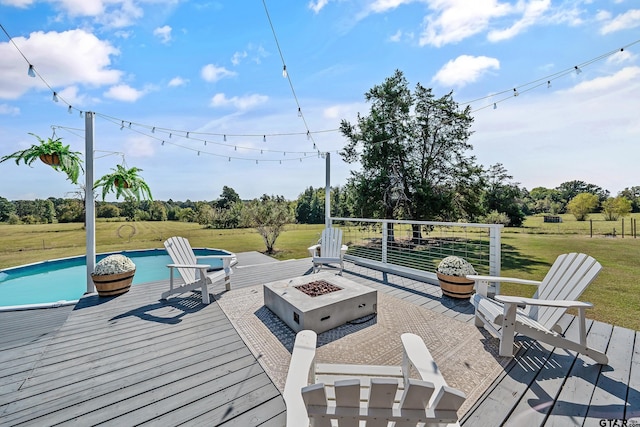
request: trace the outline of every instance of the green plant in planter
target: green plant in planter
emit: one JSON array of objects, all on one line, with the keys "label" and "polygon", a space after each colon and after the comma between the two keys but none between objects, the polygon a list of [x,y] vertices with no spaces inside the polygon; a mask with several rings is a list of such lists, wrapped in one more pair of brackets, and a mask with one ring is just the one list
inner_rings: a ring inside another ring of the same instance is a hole
[{"label": "green plant in planter", "polygon": [[69,145],[63,145],[60,138],[53,139],[49,138],[45,140],[34,134],[29,133],[39,140],[40,145],[33,145],[29,148],[0,158],[0,163],[10,159],[15,159],[16,164],[20,164],[21,161],[30,166],[37,159],[39,159],[56,170],[64,172],[73,184],[78,184],[78,179],[81,170],[84,171],[80,152],[71,151]]},{"label": "green plant in planter", "polygon": [[93,189],[102,188],[102,199],[104,200],[108,193],[114,192],[117,200],[122,196],[127,196],[135,198],[138,200],[145,199],[153,200],[149,186],[138,173],[143,170],[136,167],[127,168],[121,165],[117,165],[116,169],[111,168],[113,172],[105,175],[95,182]]}]

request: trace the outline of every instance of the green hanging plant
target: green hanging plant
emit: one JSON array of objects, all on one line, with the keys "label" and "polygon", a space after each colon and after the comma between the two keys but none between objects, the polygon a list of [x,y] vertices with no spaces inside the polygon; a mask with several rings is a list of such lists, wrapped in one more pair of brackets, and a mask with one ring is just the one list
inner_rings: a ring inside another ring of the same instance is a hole
[{"label": "green hanging plant", "polygon": [[78,184],[78,179],[81,171],[84,171],[80,155],[83,153],[71,151],[69,145],[63,145],[60,138],[53,139],[48,137],[46,141],[33,133],[28,133],[38,139],[40,145],[33,145],[29,148],[0,158],[0,163],[13,158],[18,166],[21,161],[30,166],[36,159],[40,159],[44,163],[59,171],[64,172],[73,184]]},{"label": "green hanging plant", "polygon": [[153,200],[150,189],[142,177],[137,174],[143,170],[136,167],[127,168],[121,165],[117,165],[116,169],[112,169],[112,173],[105,175],[95,182],[93,189],[102,188],[102,199],[104,200],[107,194],[114,192],[117,200],[122,196],[135,198],[139,201],[143,199]]}]

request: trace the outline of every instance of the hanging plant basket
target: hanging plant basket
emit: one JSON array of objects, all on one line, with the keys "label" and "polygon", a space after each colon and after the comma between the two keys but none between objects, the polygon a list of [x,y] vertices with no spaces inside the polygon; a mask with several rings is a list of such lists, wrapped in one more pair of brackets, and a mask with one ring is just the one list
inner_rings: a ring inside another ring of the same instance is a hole
[{"label": "hanging plant basket", "polygon": [[114,185],[117,187],[126,188],[130,188],[128,181],[124,180],[123,179],[122,184],[121,186],[121,182],[119,179],[115,179],[114,181]]},{"label": "hanging plant basket", "polygon": [[59,155],[54,153],[55,154],[43,154],[39,156],[40,160],[44,163],[51,166],[59,166],[60,164],[60,159]]}]

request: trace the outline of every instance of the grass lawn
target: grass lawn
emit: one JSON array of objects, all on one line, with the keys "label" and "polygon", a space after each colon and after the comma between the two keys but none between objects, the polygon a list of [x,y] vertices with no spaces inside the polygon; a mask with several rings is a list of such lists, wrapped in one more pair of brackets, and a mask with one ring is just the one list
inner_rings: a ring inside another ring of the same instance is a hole
[{"label": "grass lawn", "polygon": [[[640,240],[629,235],[621,236],[620,222],[594,221],[594,237],[590,238],[589,221],[580,223],[563,214],[563,222],[559,224],[543,223],[542,217],[529,217],[521,229],[504,229],[502,235],[502,275],[541,280],[557,256],[566,252],[583,252],[593,256],[604,266],[600,274],[580,299],[594,303],[594,308],[588,311],[588,317],[623,327],[640,330],[640,267]],[[264,251],[265,247],[261,237],[252,229],[220,230],[202,228],[199,224],[174,222],[113,222],[99,221],[96,226],[97,253],[105,252],[163,247],[163,241],[174,235],[186,236],[194,247],[221,248],[235,252]],[[85,234],[81,224],[15,225],[0,224],[0,269],[44,260],[85,254]],[[280,260],[308,257],[307,247],[317,242],[324,225],[289,225],[276,242],[277,253],[273,256]],[[502,292],[530,296],[535,291],[529,287],[505,284]],[[619,237],[604,237],[615,225]],[[630,221],[626,218],[628,230]]]}]

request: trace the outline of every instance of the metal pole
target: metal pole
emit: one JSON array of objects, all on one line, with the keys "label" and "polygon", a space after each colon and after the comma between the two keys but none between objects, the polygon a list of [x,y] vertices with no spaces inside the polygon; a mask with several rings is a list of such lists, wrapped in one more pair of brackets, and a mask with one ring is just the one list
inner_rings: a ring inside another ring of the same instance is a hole
[{"label": "metal pole", "polygon": [[330,153],[325,153],[326,171],[325,197],[325,224],[326,228],[331,228],[331,222],[330,218],[331,214],[330,209],[331,204],[330,199],[331,190],[330,185]]},{"label": "metal pole", "polygon": [[95,205],[93,188],[94,176],[94,112],[86,112],[85,115],[85,201],[86,239],[86,289],[87,293],[92,293],[96,291],[90,274],[94,271],[96,261],[95,222]]}]

